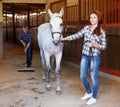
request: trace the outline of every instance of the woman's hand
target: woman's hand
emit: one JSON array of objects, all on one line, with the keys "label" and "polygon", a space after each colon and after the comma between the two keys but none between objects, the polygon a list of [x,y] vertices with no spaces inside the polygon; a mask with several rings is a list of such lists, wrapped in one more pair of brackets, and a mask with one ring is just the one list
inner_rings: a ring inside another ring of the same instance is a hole
[{"label": "woman's hand", "polygon": [[63,38],[62,36],[60,39],[62,41],[68,40],[67,37]]},{"label": "woman's hand", "polygon": [[96,43],[94,43],[88,42],[87,45],[89,47],[99,48],[99,45]]},{"label": "woman's hand", "polygon": [[92,43],[93,47],[95,48],[99,48],[99,47],[98,43]]},{"label": "woman's hand", "polygon": [[88,47],[93,47],[93,43],[89,42],[87,44]]}]

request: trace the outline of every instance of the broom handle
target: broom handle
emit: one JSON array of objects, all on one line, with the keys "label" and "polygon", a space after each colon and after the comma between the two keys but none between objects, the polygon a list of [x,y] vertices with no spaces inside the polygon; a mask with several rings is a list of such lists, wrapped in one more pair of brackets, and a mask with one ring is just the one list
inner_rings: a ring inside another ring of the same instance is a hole
[{"label": "broom handle", "polygon": [[27,51],[25,47],[24,51],[25,55],[25,67],[27,67],[27,65],[26,61],[27,55],[26,57]]}]

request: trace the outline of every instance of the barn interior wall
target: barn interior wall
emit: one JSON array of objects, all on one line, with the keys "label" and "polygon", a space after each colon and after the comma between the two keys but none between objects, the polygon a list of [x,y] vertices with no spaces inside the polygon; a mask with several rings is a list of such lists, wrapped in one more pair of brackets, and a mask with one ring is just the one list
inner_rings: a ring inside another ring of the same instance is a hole
[{"label": "barn interior wall", "polygon": [[[67,2],[67,6],[79,5],[78,4],[78,0],[66,0]],[[59,0],[47,0],[46,11],[49,7],[50,9],[50,3],[58,1],[61,1]],[[49,21],[49,16],[50,15],[46,14],[46,21]]]},{"label": "barn interior wall", "polygon": [[67,0],[67,6],[79,5],[78,4],[78,0]]},{"label": "barn interior wall", "polygon": [[[47,0],[46,8],[46,13],[48,13],[48,11],[47,10],[50,9],[50,3],[55,2],[60,0]],[[48,22],[50,18],[48,14],[46,14],[46,22]]]},{"label": "barn interior wall", "polygon": [[[120,41],[119,43],[120,37],[120,25],[114,26],[113,27],[112,24],[119,24],[120,22],[120,20],[118,16],[119,14],[117,16],[118,10],[109,9],[111,4],[112,3],[108,2],[107,7],[105,8],[104,5],[104,0],[94,0],[96,1],[90,0],[80,0],[81,5],[82,4],[80,7],[80,13],[81,19],[79,20],[78,13],[78,2],[79,0],[67,0],[67,8],[69,11],[67,11],[67,21],[69,21],[73,22],[72,25],[73,28],[67,28],[67,35],[71,34],[78,31],[80,29],[80,25],[84,24],[81,22],[85,22],[88,18],[88,15],[91,10],[93,10],[97,9],[101,11],[104,15],[104,7],[105,9],[108,8],[106,11],[107,11],[106,26],[107,24],[105,31],[106,29],[107,39],[107,44],[106,57],[102,57],[102,66],[104,66],[104,62],[106,62],[106,66],[115,70],[120,70],[120,66],[119,68],[120,62],[120,50],[118,46],[120,45]],[[77,48],[65,46],[64,49],[64,56],[66,59],[67,60],[72,62],[75,63],[77,62],[78,65],[79,61],[81,54],[81,47],[75,47]],[[59,0],[46,0],[47,4],[46,5],[46,13],[44,17],[44,22],[48,22],[49,20],[49,16],[47,12],[47,9],[50,8],[50,3],[58,1],[61,1]],[[30,28],[30,29],[33,33],[35,42],[35,48],[39,49],[38,48],[37,39],[37,29],[38,25],[33,27]],[[12,27],[7,29],[8,31],[9,36],[8,39],[13,40]],[[16,31],[17,43],[18,41],[19,43],[18,38],[20,27],[18,27],[17,26]],[[81,43],[82,40],[77,40],[79,41],[73,41],[69,44],[77,44]],[[36,24],[35,20],[36,22],[35,15],[33,18],[32,16],[29,18],[34,19],[32,23]],[[4,29],[4,40],[6,39],[5,32],[6,32]],[[120,0],[116,0],[114,1],[119,1],[120,3]],[[69,9],[68,8],[69,6],[71,8]],[[111,26],[109,26],[107,25],[112,25]],[[117,5],[117,4],[118,3],[114,4]],[[79,27],[77,26],[78,24],[79,26]],[[80,22],[79,24],[78,21]],[[68,22],[67,25],[69,24]],[[111,0],[113,1],[115,0]],[[116,7],[115,5],[114,7]],[[1,44],[0,46],[2,46]],[[116,22],[117,21],[119,22]],[[69,54],[70,53],[72,54]]]}]

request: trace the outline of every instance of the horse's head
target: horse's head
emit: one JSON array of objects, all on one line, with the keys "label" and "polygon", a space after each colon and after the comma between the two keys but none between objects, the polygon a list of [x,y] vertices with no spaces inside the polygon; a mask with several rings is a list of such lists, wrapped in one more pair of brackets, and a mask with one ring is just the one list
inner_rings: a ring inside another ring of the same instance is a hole
[{"label": "horse's head", "polygon": [[55,45],[59,45],[61,36],[62,36],[63,30],[63,23],[62,16],[64,12],[63,13],[63,8],[62,8],[59,13],[52,13],[50,9],[48,9],[48,12],[50,16],[50,25],[52,36],[53,42]]}]

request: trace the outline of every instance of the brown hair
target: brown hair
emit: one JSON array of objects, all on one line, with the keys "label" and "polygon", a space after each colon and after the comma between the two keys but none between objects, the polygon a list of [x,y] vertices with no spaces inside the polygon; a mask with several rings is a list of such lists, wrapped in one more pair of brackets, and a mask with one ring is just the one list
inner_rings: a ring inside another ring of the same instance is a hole
[{"label": "brown hair", "polygon": [[89,18],[91,14],[96,14],[98,18],[98,25],[94,30],[92,34],[95,34],[99,36],[101,35],[100,29],[102,22],[102,14],[97,10],[95,10],[91,12],[89,16]]},{"label": "brown hair", "polygon": [[23,25],[23,28],[28,28],[28,25]]}]

